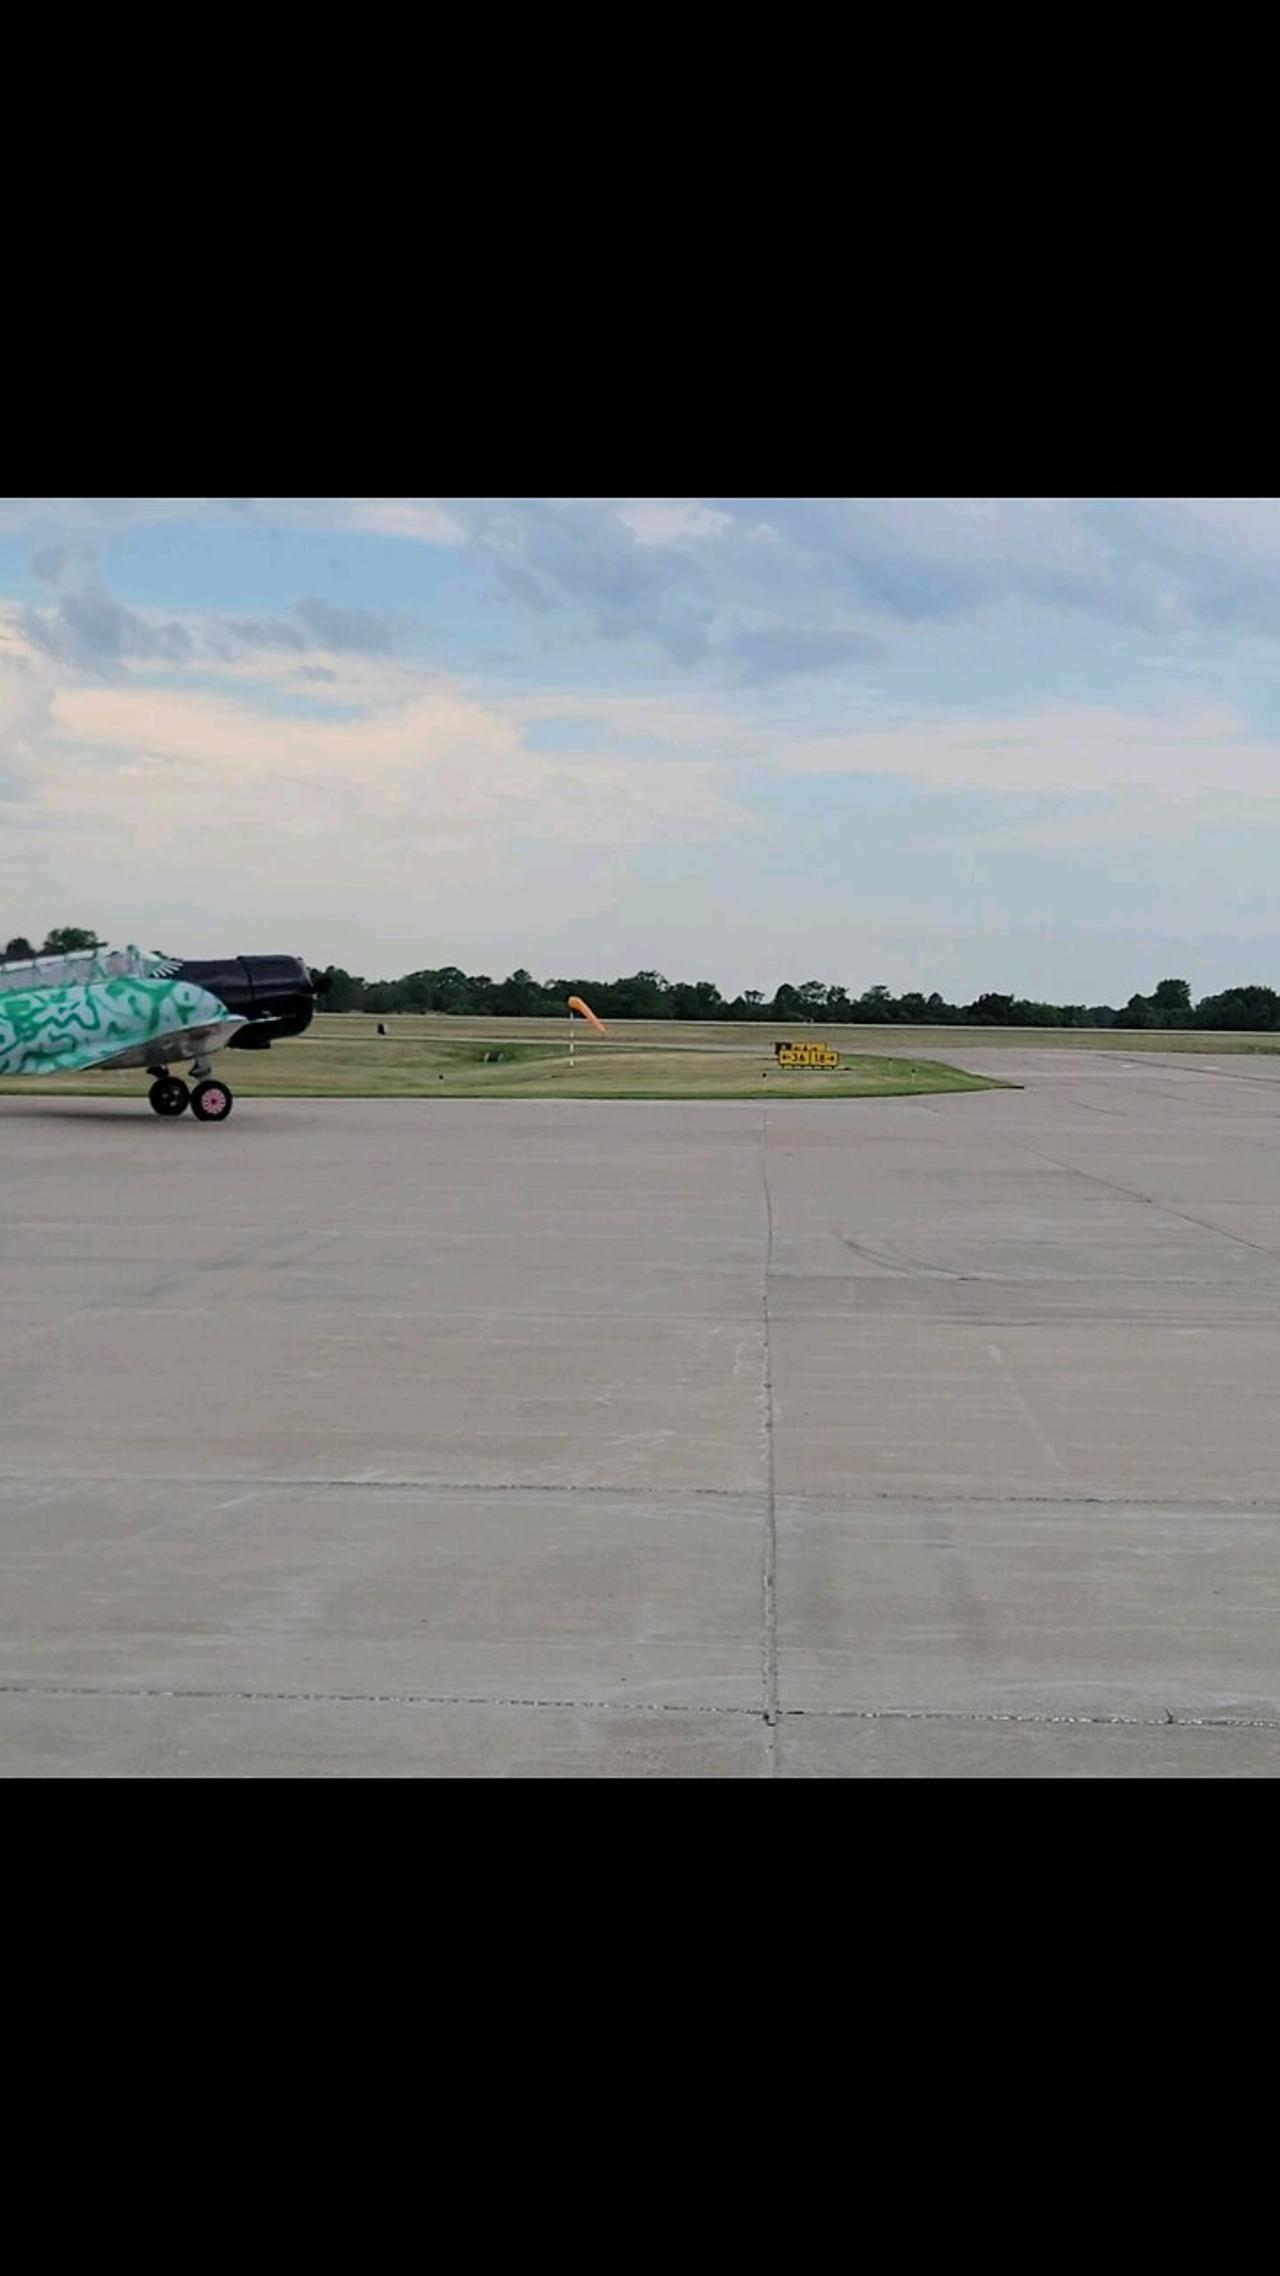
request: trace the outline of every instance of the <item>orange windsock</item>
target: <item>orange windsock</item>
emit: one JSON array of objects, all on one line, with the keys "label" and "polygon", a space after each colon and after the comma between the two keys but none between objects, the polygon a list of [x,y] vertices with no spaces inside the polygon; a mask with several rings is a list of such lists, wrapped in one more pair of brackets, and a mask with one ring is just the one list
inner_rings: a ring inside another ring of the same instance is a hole
[{"label": "orange windsock", "polygon": [[598,1032],[604,1035],[607,1031],[605,1026],[590,1009],[583,999],[577,996],[572,996],[567,1000],[570,1012],[577,1012]]}]

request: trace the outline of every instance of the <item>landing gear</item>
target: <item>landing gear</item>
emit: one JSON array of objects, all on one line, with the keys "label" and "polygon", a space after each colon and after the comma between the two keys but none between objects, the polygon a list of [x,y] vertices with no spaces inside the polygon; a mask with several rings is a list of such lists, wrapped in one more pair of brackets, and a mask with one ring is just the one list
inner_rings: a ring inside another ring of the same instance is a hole
[{"label": "landing gear", "polygon": [[182,1114],[189,1106],[194,1118],[204,1122],[224,1122],[232,1111],[233,1095],[225,1081],[211,1077],[208,1060],[197,1060],[190,1070],[197,1079],[190,1089],[184,1080],[161,1069],[150,1069],[154,1077],[148,1096],[152,1109],[161,1117],[174,1117]]},{"label": "landing gear", "polygon": [[229,1087],[219,1079],[210,1078],[198,1081],[190,1095],[191,1111],[197,1120],[211,1122],[224,1121],[232,1111],[233,1095]]}]

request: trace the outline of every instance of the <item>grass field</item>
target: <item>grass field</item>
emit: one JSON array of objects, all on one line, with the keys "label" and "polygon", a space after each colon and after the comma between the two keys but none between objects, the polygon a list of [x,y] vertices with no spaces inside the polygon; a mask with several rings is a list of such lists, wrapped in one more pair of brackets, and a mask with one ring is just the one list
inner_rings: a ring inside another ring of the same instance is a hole
[{"label": "grass field", "polygon": [[[509,1042],[491,1034],[484,1041],[402,1033],[400,1022],[390,1039],[378,1038],[374,1021],[359,1033],[345,1020],[319,1020],[305,1037],[275,1044],[267,1054],[224,1053],[216,1066],[239,1095],[317,1097],[449,1097],[633,1099],[860,1098],[977,1090],[994,1087],[985,1080],[928,1060],[861,1053],[835,1071],[781,1070],[757,1036],[733,1050],[689,1044],[660,1047],[615,1039],[578,1041],[572,1066],[563,1033],[555,1042]],[[0,1085],[2,1092],[141,1097],[147,1086],[144,1074],[129,1073],[21,1079]]]},{"label": "grass field", "polygon": [[[709,1049],[771,1053],[775,1040],[809,1037],[829,1043],[840,1052],[914,1058],[939,1057],[963,1061],[964,1053],[1002,1048],[1236,1053],[1280,1051],[1280,1035],[1218,1031],[1159,1031],[895,1024],[810,1026],[800,1023],[670,1022],[610,1020],[609,1044],[659,1046],[666,1050]],[[385,1020],[393,1039],[565,1044],[568,1032],[566,1019],[513,1019],[427,1014],[394,1016]],[[363,1014],[321,1015],[310,1032],[313,1037],[377,1035],[378,1018]],[[578,1050],[583,1049],[584,1027],[575,1023]]]},{"label": "grass field", "polygon": [[[390,1017],[383,1038],[372,1015],[319,1015],[305,1036],[277,1044],[266,1054],[226,1053],[217,1064],[235,1091],[246,1096],[382,1097],[451,1096],[700,1099],[874,1097],[989,1088],[991,1083],[962,1071],[969,1053],[1013,1046],[1036,1049],[1247,1053],[1280,1051],[1280,1037],[1202,1032],[876,1026],[739,1025],[734,1023],[611,1022],[607,1038],[595,1038],[576,1022],[574,1065],[569,1064],[566,1021],[485,1019],[439,1015]],[[146,1089],[145,1077],[133,1073],[21,1079],[0,1084],[2,1092],[137,1097]],[[778,1069],[773,1057],[774,1040],[807,1037],[832,1045],[845,1061],[836,1072]]]}]

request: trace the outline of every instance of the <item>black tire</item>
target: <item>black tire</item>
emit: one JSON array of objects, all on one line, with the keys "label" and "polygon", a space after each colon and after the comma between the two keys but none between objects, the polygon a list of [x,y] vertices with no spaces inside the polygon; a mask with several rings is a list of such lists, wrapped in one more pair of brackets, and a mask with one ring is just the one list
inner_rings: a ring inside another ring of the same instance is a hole
[{"label": "black tire", "polygon": [[191,1096],[184,1081],[180,1078],[162,1075],[152,1085],[148,1094],[149,1102],[153,1110],[162,1117],[178,1116],[186,1110]]},{"label": "black tire", "polygon": [[199,1121],[224,1122],[232,1111],[233,1095],[228,1085],[219,1078],[208,1078],[196,1084],[190,1095],[191,1111]]}]

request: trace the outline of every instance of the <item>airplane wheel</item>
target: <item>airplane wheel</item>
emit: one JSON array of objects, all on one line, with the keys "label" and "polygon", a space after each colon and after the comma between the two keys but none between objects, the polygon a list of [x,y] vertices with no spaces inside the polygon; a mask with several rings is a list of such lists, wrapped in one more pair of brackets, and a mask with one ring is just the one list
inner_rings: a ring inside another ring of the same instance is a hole
[{"label": "airplane wheel", "polygon": [[207,1079],[197,1083],[191,1093],[190,1100],[192,1113],[197,1119],[205,1121],[223,1121],[230,1115],[233,1103],[233,1094],[225,1083],[217,1079]]},{"label": "airplane wheel", "polygon": [[158,1115],[169,1117],[180,1115],[187,1107],[190,1097],[186,1084],[179,1077],[160,1076],[151,1086],[148,1095],[151,1106]]}]

